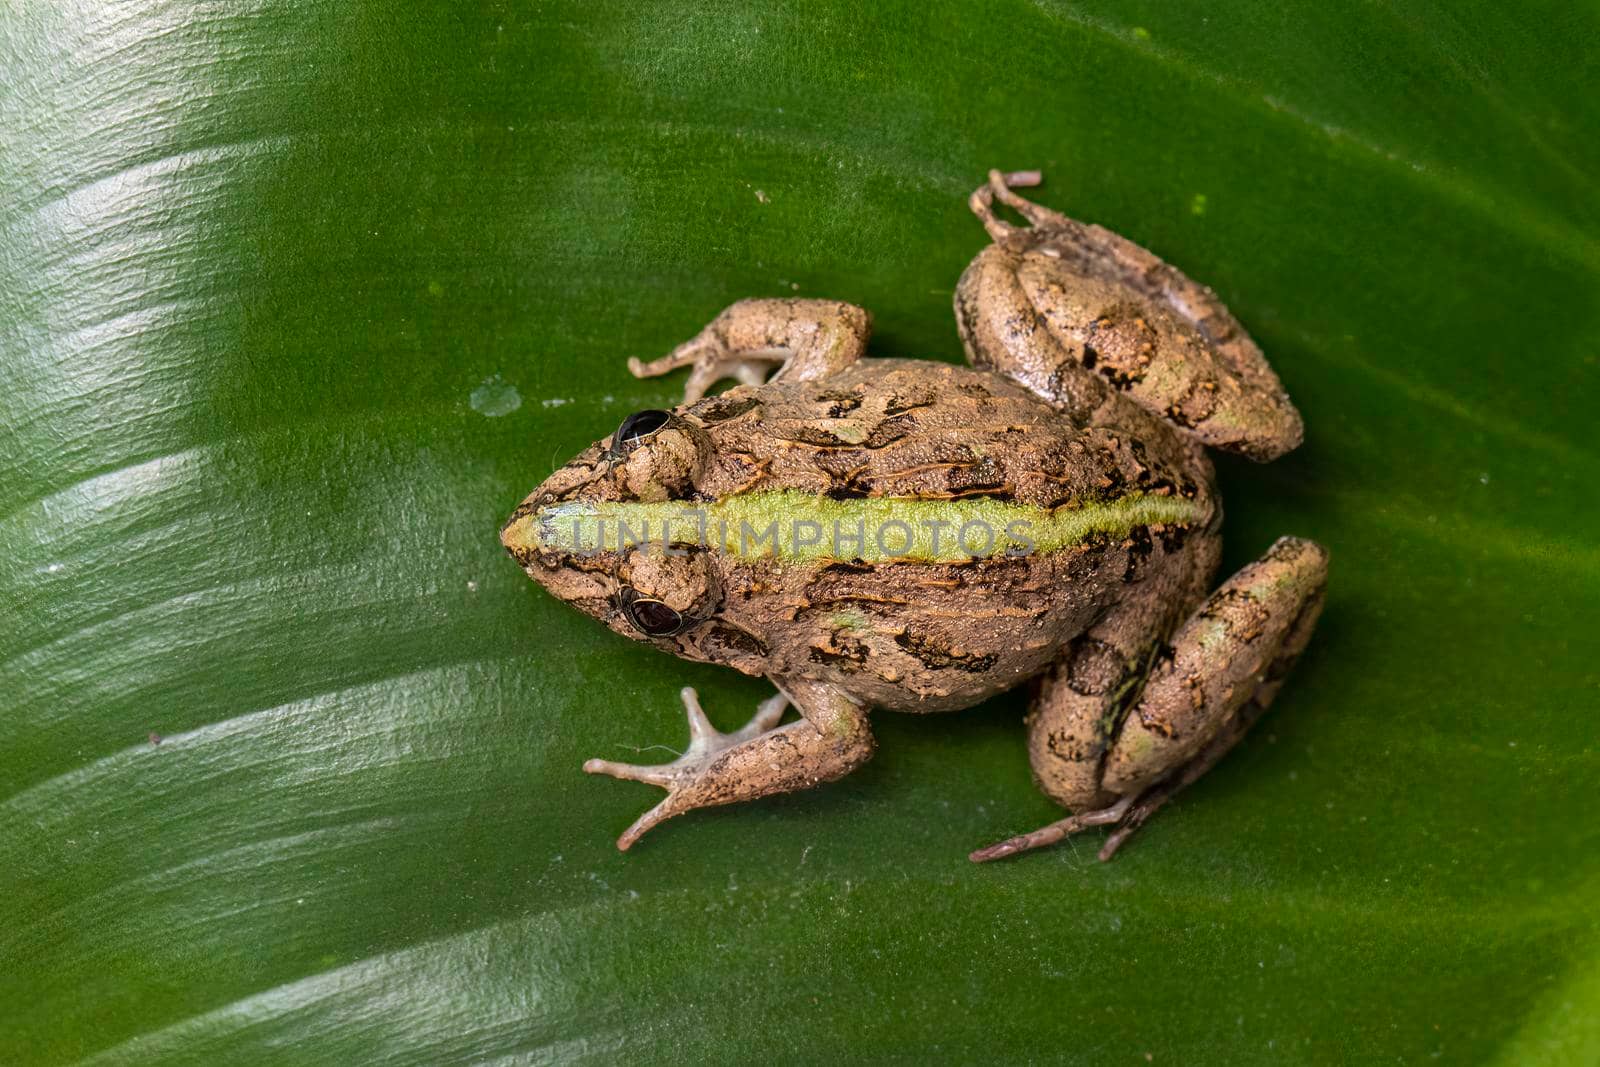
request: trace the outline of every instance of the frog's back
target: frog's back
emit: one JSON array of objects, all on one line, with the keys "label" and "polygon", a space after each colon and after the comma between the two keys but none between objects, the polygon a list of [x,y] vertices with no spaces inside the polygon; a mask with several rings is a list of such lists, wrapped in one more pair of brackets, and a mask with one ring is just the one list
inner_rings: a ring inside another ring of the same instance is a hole
[{"label": "frog's back", "polygon": [[[1036,674],[1133,585],[1179,565],[1188,536],[1206,533],[1216,515],[1209,467],[1199,449],[1132,405],[1118,405],[1094,425],[1077,424],[1014,382],[985,371],[924,360],[865,360],[827,380],[746,386],[701,402],[688,411],[713,435],[713,460],[699,486],[704,499],[719,501],[781,493],[784,500],[809,500],[823,523],[859,513],[866,521],[863,539],[802,556],[723,555],[724,619],[768,636],[769,648],[792,650],[781,674],[832,680],[865,702],[901,710],[945,710],[967,706]],[[1019,518],[1026,545],[1006,540],[1015,551],[981,551],[989,533]],[[879,531],[896,520],[922,528],[921,558],[897,557],[906,530]],[[929,555],[926,523],[944,524],[944,544],[966,548]],[[957,540],[967,521],[977,522],[964,543]]]},{"label": "frog's back", "polygon": [[1018,384],[991,372],[933,361],[868,359],[828,379],[738,388],[695,405],[688,412],[706,425],[715,443],[713,463],[699,487],[710,498],[777,487],[841,500],[870,497],[989,498],[1055,509],[1076,501],[1102,501],[1133,493],[1206,498],[1210,491],[1210,470],[1200,450],[1165,424],[1130,404],[1118,402],[1091,425],[1078,424]]}]

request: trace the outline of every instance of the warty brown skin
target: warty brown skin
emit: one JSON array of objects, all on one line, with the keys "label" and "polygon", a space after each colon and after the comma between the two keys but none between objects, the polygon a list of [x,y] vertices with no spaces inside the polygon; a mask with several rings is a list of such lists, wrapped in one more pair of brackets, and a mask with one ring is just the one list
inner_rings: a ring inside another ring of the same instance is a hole
[{"label": "warty brown skin", "polygon": [[[812,300],[744,300],[661,361],[630,366],[640,376],[691,366],[684,407],[651,418],[651,431],[601,440],[547,479],[515,512],[501,535],[513,557],[552,593],[626,635],[690,659],[717,662],[772,679],[781,694],[735,735],[716,734],[685,690],[694,745],[673,764],[648,768],[593,759],[585,769],[664,786],[669,796],[622,835],[623,849],[658,822],[686,810],[810,786],[846,774],[873,752],[867,709],[946,712],[1037,678],[1029,729],[1029,754],[1041,788],[1079,814],[973,854],[987,860],[1050,842],[1090,825],[1113,825],[1106,856],[1174,792],[1216,761],[1264,708],[1309,636],[1321,603],[1327,555],[1313,543],[1287,538],[1207,598],[1220,547],[1221,510],[1205,445],[1268,460],[1300,442],[1301,420],[1259,351],[1215,296],[1138,246],[1020,199],[998,173],[972,199],[994,241],[965,272],[954,296],[958,327],[974,368],[920,361],[863,359],[871,318],[854,305]],[[780,490],[829,500],[998,501],[1055,512],[1150,497],[1186,501],[1185,517],[1092,536],[1051,551],[953,561],[755,557],[705,547],[666,557],[657,545],[581,556],[541,540],[540,510],[565,502],[682,502],[688,507]],[[642,600],[682,624],[676,632],[650,637],[631,604]],[[992,212],[996,198],[1018,210],[1031,225],[1014,228]],[[706,387],[726,376],[746,383],[707,399]],[[803,718],[776,726],[789,701]]]},{"label": "warty brown skin", "polygon": [[[643,548],[582,561],[525,546],[512,550],[547,588],[628,636],[641,637],[614,604],[624,585],[707,621],[654,644],[685,658],[724,663],[748,674],[830,683],[859,703],[898,712],[948,711],[969,706],[1037,675],[1132,586],[1164,598],[1187,596],[1194,557],[1216,550],[1190,541],[1215,541],[1217,509],[1210,464],[1197,446],[1138,408],[1117,404],[1102,425],[1077,426],[1025,389],[992,374],[931,362],[863,359],[824,379],[739,387],[681,410],[682,429],[701,442],[708,461],[676,499],[709,501],[774,486],[842,500],[873,496],[957,499],[979,495],[1049,509],[1136,492],[1175,495],[1195,502],[1202,515],[1195,523],[1140,530],[1125,538],[1097,538],[1063,551],[945,563],[749,558],[708,551],[674,562]],[[570,463],[557,491],[531,496],[528,510],[572,499],[636,500],[628,466],[608,459],[608,441]],[[830,623],[844,609],[867,623],[841,626]],[[714,603],[681,594],[701,589]]]}]

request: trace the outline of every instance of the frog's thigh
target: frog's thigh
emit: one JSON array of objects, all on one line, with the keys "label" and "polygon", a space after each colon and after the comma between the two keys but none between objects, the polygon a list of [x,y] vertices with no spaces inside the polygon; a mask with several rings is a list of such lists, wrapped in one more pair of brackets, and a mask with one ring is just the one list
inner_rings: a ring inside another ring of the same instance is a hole
[{"label": "frog's thigh", "polygon": [[659,359],[646,363],[631,358],[628,369],[637,377],[655,377],[686,365],[693,367],[685,388],[685,403],[696,401],[717,381],[731,377],[747,384],[760,384],[773,364],[783,364],[774,378],[809,380],[830,376],[862,358],[871,332],[871,316],[863,307],[826,299],[745,299],[728,307],[696,336]]},{"label": "frog's thigh", "polygon": [[954,298],[956,323],[968,360],[976,367],[993,370],[1021,384],[1081,423],[1091,422],[1096,412],[1115,400],[1115,390],[1104,378],[1084,366],[1083,352],[1069,346],[1052,331],[1019,282],[1020,254],[999,242],[983,250],[966,269],[957,284]]},{"label": "frog's thigh", "polygon": [[[1119,393],[1206,444],[1261,460],[1275,458],[1299,444],[1303,433],[1300,417],[1259,348],[1215,294],[1147,250],[1106,229],[1044,211],[1021,209],[1033,225],[1027,229],[989,227],[997,240],[971,263],[958,284],[954,301],[958,324],[971,361],[1009,376],[1081,418],[1090,415],[1107,392]],[[1010,193],[1000,198],[1028,203]]]},{"label": "frog's thigh", "polygon": [[1171,654],[1153,668],[1141,695],[1106,756],[1101,782],[1107,792],[1121,797],[1138,793],[1195,759],[1219,736],[1242,733],[1230,730],[1245,710],[1252,717],[1268,704],[1310,636],[1323,602],[1327,552],[1314,542],[1285,537],[1276,542],[1262,558],[1239,571],[1206,600],[1171,639]]},{"label": "frog's thigh", "polygon": [[1121,712],[1126,710],[1139,680],[1139,667],[1163,631],[1161,606],[1147,596],[1120,603],[1106,618],[1074,641],[1054,667],[1044,676],[1027,718],[1030,764],[1039,787],[1052,799],[1074,811],[1103,807],[1115,798],[1100,787],[1100,773]]},{"label": "frog's thigh", "polygon": [[[1304,433],[1301,419],[1258,345],[1215,293],[1139,245],[1100,226],[1083,224],[1074,236],[1090,254],[1115,267],[1125,286],[1168,313],[1162,322],[1130,314],[1126,303],[1108,305],[1092,324],[1094,334],[1105,330],[1123,344],[1123,366],[1098,364],[1096,370],[1111,379],[1135,401],[1174,422],[1207,445],[1268,460],[1297,447]],[[1140,366],[1141,354],[1150,362]]]}]

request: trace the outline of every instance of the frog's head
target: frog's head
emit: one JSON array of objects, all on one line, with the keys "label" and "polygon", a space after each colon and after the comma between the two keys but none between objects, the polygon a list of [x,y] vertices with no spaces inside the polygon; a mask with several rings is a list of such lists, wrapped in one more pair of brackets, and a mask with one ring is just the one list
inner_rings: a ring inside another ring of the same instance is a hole
[{"label": "frog's head", "polygon": [[[735,642],[745,651],[727,651],[728,642],[707,636],[727,629],[713,620],[723,601],[716,558],[700,537],[692,519],[696,487],[712,451],[707,431],[694,419],[661,410],[646,410],[627,417],[612,436],[594,444],[557,471],[521,503],[501,530],[501,542],[529,575],[552,594],[628,637],[648,641],[681,656],[725,663],[756,674],[747,642]],[[663,530],[671,526],[671,552],[663,551]]]}]

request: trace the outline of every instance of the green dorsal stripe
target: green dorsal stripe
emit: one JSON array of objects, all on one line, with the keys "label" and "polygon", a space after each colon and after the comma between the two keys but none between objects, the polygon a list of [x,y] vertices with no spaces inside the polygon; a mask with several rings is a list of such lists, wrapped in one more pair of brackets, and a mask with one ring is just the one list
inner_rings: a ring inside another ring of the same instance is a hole
[{"label": "green dorsal stripe", "polygon": [[700,505],[684,502],[569,502],[548,506],[529,518],[516,540],[570,552],[614,551],[625,545],[702,545],[736,556],[802,560],[831,559],[956,561],[997,555],[1055,551],[1077,545],[1094,536],[1123,537],[1140,526],[1193,523],[1202,517],[1202,508],[1192,500],[1174,496],[1135,493],[1108,501],[1087,501],[1051,509],[980,497],[951,500],[893,497],[835,500],[793,490],[743,494]]}]

